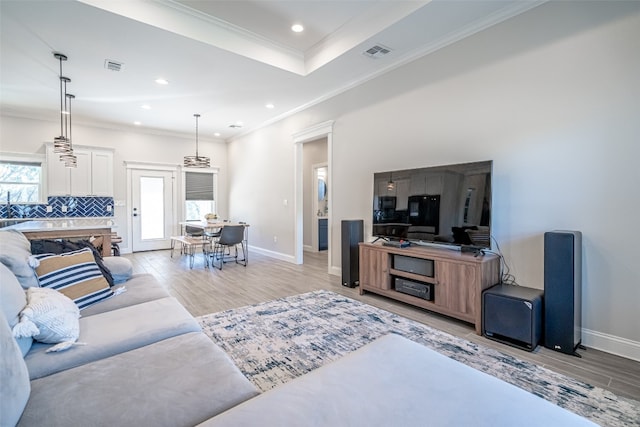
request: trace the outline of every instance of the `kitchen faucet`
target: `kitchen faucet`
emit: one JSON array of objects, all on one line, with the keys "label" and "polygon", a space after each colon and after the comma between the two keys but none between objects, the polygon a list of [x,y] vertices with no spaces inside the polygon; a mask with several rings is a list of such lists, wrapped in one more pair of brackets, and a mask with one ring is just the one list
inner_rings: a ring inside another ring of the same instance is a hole
[{"label": "kitchen faucet", "polygon": [[7,218],[12,218],[12,214],[10,200],[10,193],[8,190],[7,195],[7,201],[6,206],[7,214]]}]

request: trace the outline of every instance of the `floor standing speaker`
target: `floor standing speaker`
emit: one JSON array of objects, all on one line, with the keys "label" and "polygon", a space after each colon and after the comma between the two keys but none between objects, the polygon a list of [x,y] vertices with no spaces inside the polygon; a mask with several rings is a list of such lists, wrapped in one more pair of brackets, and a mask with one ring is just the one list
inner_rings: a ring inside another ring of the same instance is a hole
[{"label": "floor standing speaker", "polygon": [[343,220],[341,224],[342,240],[341,252],[342,256],[342,282],[343,286],[354,287],[359,285],[359,243],[363,241],[363,220]]},{"label": "floor standing speaker", "polygon": [[544,347],[564,353],[579,356],[576,350],[581,343],[581,299],[582,241],[582,234],[578,231],[553,231],[544,233]]}]

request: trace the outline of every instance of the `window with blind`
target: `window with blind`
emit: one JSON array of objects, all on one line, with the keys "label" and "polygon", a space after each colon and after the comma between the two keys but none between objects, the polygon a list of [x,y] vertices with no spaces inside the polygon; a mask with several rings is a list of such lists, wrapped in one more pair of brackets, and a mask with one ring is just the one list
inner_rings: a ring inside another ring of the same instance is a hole
[{"label": "window with blind", "polygon": [[216,213],[215,200],[215,174],[211,172],[185,172],[185,221],[198,220],[204,220],[207,213]]}]

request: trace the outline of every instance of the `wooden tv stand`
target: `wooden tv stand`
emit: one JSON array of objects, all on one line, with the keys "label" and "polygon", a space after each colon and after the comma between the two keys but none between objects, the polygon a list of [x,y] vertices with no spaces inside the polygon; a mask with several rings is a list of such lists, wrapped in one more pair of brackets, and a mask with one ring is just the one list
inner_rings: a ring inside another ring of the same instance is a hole
[{"label": "wooden tv stand", "polygon": [[[478,256],[453,250],[416,246],[400,248],[374,243],[359,243],[359,274],[361,295],[368,291],[474,324],[476,333],[480,335],[482,331],[482,291],[500,282],[500,264],[499,257],[493,253]],[[412,283],[426,284],[432,288],[431,300],[397,291],[395,285],[395,278],[408,280]],[[398,270],[397,265],[402,264]]]}]

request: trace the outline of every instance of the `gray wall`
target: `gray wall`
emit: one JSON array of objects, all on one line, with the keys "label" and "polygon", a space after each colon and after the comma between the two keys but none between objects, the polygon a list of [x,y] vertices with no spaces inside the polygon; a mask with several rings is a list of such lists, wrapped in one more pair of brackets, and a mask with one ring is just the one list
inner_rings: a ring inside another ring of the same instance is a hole
[{"label": "gray wall", "polygon": [[[583,340],[588,345],[640,360],[640,322],[637,309],[640,298],[640,265],[636,260],[640,229],[635,225],[640,207],[638,195],[640,146],[639,100],[640,96],[640,2],[551,2],[407,65],[273,125],[232,141],[228,150],[231,175],[230,207],[232,216],[237,212],[252,224],[251,246],[285,259],[294,259],[295,211],[293,201],[295,171],[293,134],[328,120],[335,120],[330,160],[332,185],[332,240],[339,243],[341,219],[364,218],[366,234],[371,232],[371,203],[374,172],[489,159],[494,161],[493,234],[519,284],[540,289],[543,285],[543,232],[556,229],[577,229],[584,233]],[[340,246],[335,244],[330,263],[336,273],[340,269]],[[259,193],[268,206],[245,196]]]}]

